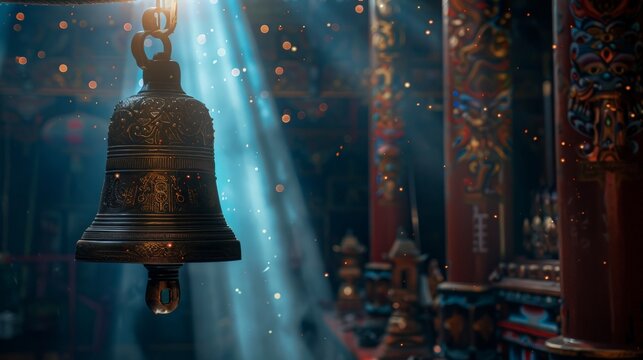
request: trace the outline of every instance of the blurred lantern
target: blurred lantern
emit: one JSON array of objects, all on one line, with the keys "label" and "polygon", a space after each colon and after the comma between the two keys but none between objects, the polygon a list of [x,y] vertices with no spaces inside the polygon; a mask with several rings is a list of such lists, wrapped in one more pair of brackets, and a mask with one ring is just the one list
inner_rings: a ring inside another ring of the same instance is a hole
[{"label": "blurred lantern", "polygon": [[[173,311],[179,305],[180,293],[178,272],[183,263],[238,260],[241,256],[239,242],[226,223],[221,210],[215,179],[213,156],[214,132],[208,110],[202,103],[184,94],[180,84],[180,68],[176,62],[170,60],[171,48],[169,37],[176,25],[176,1],[167,3],[157,0],[157,7],[146,10],[143,16],[143,31],[136,34],[132,41],[132,51],[138,66],[142,68],[144,85],[139,93],[120,102],[114,110],[109,128],[106,173],[98,214],[76,244],[76,259],[90,261],[136,263],[144,263],[149,273],[146,294],[146,304],[156,314],[165,314]],[[149,60],[144,51],[144,41],[150,36],[162,41],[164,50]],[[160,26],[164,16],[166,25]]]},{"label": "blurred lantern", "polygon": [[366,300],[365,309],[368,315],[374,317],[381,316],[387,318],[391,312],[391,308],[388,294],[391,283],[391,265],[388,263],[372,262],[365,265],[365,272],[364,276],[366,285]]},{"label": "blurred lantern", "polygon": [[389,263],[377,262],[366,263],[364,275],[366,298],[364,306],[367,316],[365,320],[361,325],[356,327],[359,345],[363,347],[374,347],[378,345],[383,334],[386,328],[388,318],[391,313],[391,307],[388,295],[391,283],[391,266]]},{"label": "blurred lantern", "polygon": [[360,244],[357,238],[349,230],[343,238],[340,245],[333,246],[333,250],[337,253],[341,254],[341,263],[338,274],[342,281],[338,292],[337,307],[340,314],[359,313],[361,309],[361,302],[357,282],[361,276],[360,261],[360,257],[365,251],[364,246]]},{"label": "blurred lantern", "polygon": [[420,356],[427,351],[423,330],[417,319],[418,287],[418,263],[425,261],[425,256],[421,255],[414,241],[406,237],[403,231],[400,231],[387,257],[393,264],[393,271],[391,289],[389,294],[393,309],[393,313],[389,319],[385,337],[380,350],[381,359],[390,359],[407,358],[411,355]]}]

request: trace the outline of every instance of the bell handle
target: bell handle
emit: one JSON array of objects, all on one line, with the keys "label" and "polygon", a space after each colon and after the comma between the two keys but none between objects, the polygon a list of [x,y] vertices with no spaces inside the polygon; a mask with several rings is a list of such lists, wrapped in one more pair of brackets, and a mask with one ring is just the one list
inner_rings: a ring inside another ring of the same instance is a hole
[{"label": "bell handle", "polygon": [[[142,21],[143,31],[139,31],[133,36],[131,44],[131,50],[138,67],[144,70],[149,67],[151,61],[147,56],[144,49],[146,38],[150,36],[160,40],[163,45],[163,51],[155,54],[152,60],[161,60],[170,61],[172,50],[172,45],[169,36],[174,32],[177,22],[177,6],[176,1],[172,1],[170,6],[164,7],[159,0],[157,0],[157,6],[145,10],[142,17]],[[166,21],[165,25],[162,27],[161,17],[165,17]]]},{"label": "bell handle", "polygon": [[169,61],[171,57],[172,45],[168,37],[163,37],[165,36],[158,37],[152,34],[148,34],[147,32],[139,32],[134,35],[131,44],[131,50],[134,57],[136,61],[138,67],[144,70],[148,68],[152,60],[150,60],[144,50],[144,44],[145,40],[148,36],[152,36],[156,37],[161,40],[164,48],[164,51],[156,54],[153,56],[153,60],[164,60]]}]

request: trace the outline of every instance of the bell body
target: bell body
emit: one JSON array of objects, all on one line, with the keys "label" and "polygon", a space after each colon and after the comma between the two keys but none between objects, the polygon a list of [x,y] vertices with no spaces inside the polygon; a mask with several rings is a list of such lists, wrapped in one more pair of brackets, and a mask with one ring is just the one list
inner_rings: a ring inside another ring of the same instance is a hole
[{"label": "bell body", "polygon": [[152,61],[144,71],[144,87],[138,94],[120,102],[116,107],[109,126],[106,174],[98,214],[76,244],[76,259],[90,261],[136,263],[156,265],[238,260],[241,256],[239,243],[225,221],[219,201],[214,170],[214,134],[212,120],[204,104],[185,94],[180,87],[180,72],[178,64],[172,61]]}]

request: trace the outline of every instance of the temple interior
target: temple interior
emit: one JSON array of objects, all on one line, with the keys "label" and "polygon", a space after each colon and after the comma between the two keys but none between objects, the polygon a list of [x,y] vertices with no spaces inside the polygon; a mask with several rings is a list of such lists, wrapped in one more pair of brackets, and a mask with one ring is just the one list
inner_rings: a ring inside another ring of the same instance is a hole
[{"label": "temple interior", "polygon": [[643,359],[643,154],[639,146],[643,140],[643,2],[636,0],[225,0],[0,0],[0,360],[134,359],[229,359],[484,360]]}]

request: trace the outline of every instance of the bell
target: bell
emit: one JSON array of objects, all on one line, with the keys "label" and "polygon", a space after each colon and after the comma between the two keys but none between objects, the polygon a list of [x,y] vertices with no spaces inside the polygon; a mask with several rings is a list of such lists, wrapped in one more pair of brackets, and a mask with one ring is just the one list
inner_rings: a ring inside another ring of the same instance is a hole
[{"label": "bell", "polygon": [[[76,245],[76,260],[101,262],[142,263],[148,270],[146,304],[156,314],[168,314],[178,307],[180,296],[178,272],[183,263],[240,260],[240,244],[224,219],[219,201],[214,170],[214,134],[211,117],[204,104],[185,94],[180,85],[180,69],[178,64],[170,59],[171,48],[168,38],[174,27],[164,33],[156,21],[159,8],[147,9],[143,17],[144,31],[136,34],[132,42],[132,52],[143,72],[143,86],[139,93],[122,101],[116,106],[109,125],[106,173],[98,212],[93,222],[86,230]],[[150,35],[162,39],[165,50],[151,60],[144,54],[143,41]]]}]

